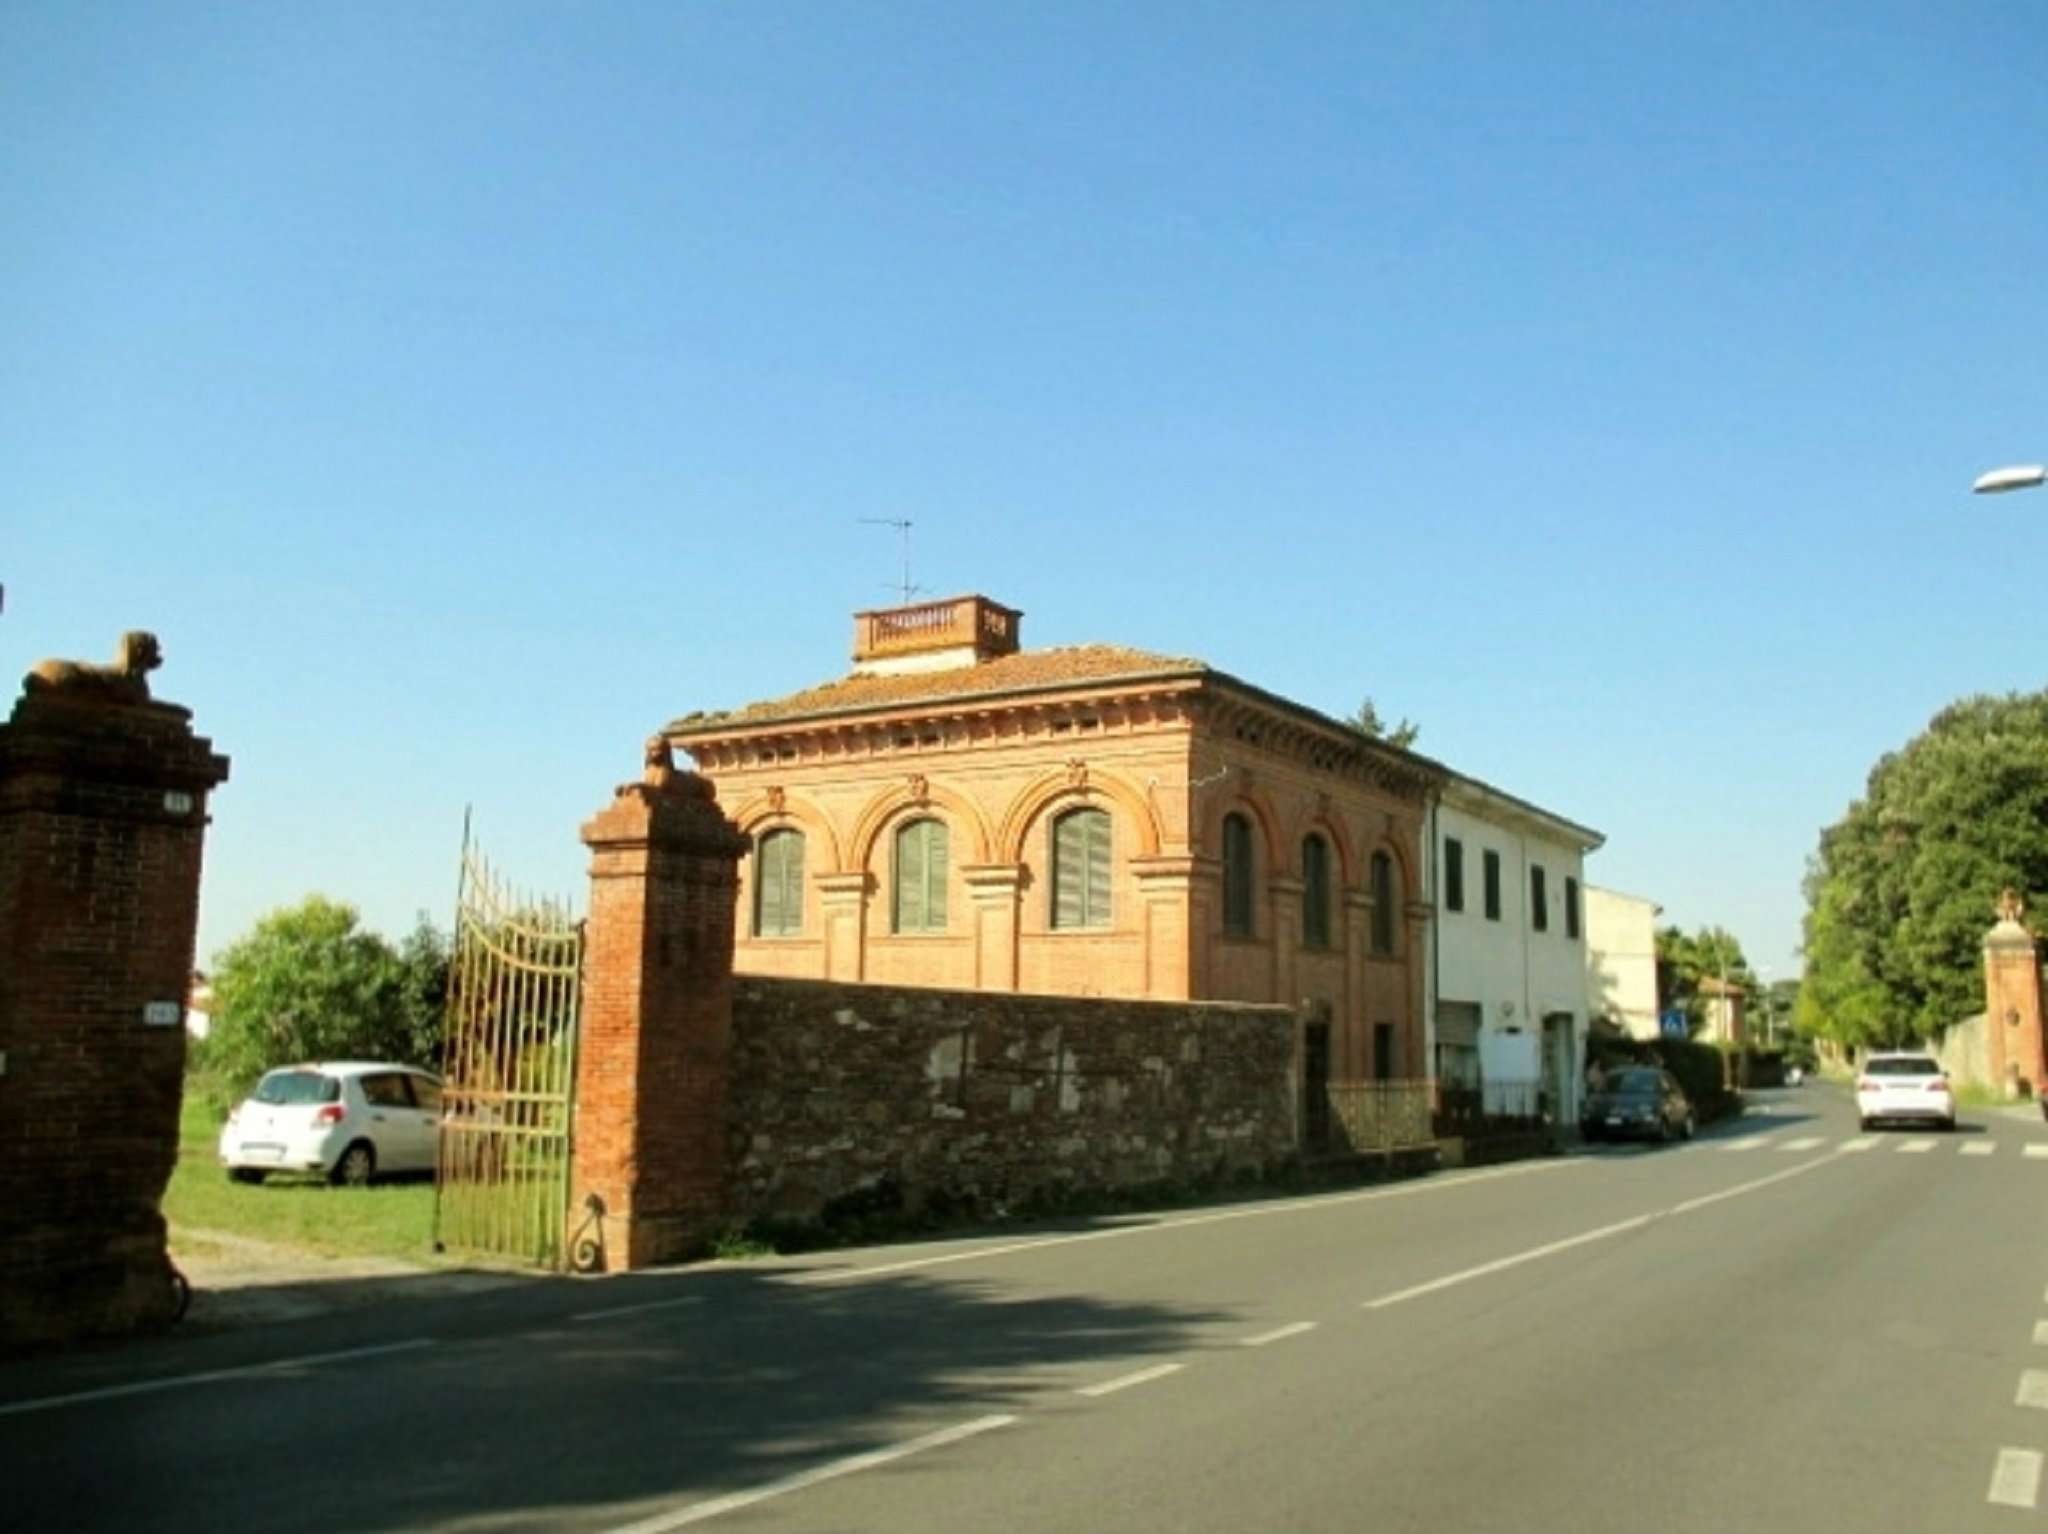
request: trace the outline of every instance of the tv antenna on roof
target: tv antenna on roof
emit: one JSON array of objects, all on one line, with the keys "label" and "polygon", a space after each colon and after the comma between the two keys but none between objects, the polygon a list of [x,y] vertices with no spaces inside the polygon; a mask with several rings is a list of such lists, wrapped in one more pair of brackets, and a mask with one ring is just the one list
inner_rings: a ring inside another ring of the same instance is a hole
[{"label": "tv antenna on roof", "polygon": [[902,541],[903,576],[900,584],[895,588],[899,591],[902,605],[908,606],[915,595],[925,588],[912,584],[910,576],[910,531],[913,525],[912,520],[887,518],[859,518],[861,524],[890,526],[898,530]]}]

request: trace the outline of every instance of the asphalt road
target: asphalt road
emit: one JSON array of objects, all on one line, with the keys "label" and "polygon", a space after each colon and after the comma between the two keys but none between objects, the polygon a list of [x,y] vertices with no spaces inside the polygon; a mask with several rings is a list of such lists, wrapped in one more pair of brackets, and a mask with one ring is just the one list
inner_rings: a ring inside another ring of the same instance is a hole
[{"label": "asphalt road", "polygon": [[457,1301],[401,1302],[300,1324],[15,1363],[0,1371],[0,1461],[9,1526],[26,1530],[559,1530],[643,1534],[698,1527],[756,1531],[1284,1530],[1288,1531],[2013,1530],[2038,1525],[2048,1410],[2048,1124],[1967,1112],[1963,1132],[1860,1134],[1840,1093],[1812,1088],[1761,1097],[1758,1112],[1683,1148],[1623,1148],[1351,1192],[1034,1232],[595,1281],[536,1281]]}]

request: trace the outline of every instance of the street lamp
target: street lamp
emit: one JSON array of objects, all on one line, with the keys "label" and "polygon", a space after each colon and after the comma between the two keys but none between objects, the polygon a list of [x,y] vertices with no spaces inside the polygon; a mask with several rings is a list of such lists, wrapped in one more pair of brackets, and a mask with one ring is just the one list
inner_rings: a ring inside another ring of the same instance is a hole
[{"label": "street lamp", "polygon": [[2041,486],[2048,477],[2048,466],[2036,464],[2004,467],[1983,474],[1972,485],[1973,492],[1983,494],[2000,493]]}]

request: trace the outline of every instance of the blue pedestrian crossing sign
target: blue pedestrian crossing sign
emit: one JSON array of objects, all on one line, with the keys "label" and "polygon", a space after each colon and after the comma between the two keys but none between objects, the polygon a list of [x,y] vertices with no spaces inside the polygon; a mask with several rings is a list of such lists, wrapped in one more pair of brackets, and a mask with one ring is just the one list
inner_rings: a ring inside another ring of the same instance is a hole
[{"label": "blue pedestrian crossing sign", "polygon": [[1670,1009],[1660,1014],[1660,1030],[1663,1036],[1669,1038],[1684,1039],[1689,1033],[1687,1015],[1683,1009]]}]

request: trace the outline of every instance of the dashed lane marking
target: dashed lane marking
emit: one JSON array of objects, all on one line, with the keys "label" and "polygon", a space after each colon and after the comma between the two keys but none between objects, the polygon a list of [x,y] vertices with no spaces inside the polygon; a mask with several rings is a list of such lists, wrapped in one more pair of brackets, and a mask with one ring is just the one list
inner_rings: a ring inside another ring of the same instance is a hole
[{"label": "dashed lane marking", "polygon": [[1186,1366],[1180,1363],[1166,1363],[1077,1389],[1076,1394],[1091,1398],[1104,1396],[1179,1372]]},{"label": "dashed lane marking", "polygon": [[1848,1153],[1869,1152],[1875,1149],[1876,1145],[1875,1141],[1866,1137],[1847,1140],[1841,1143],[1837,1148],[1839,1152]]},{"label": "dashed lane marking", "polygon": [[1316,1322],[1303,1321],[1282,1326],[1262,1334],[1241,1339],[1241,1345],[1248,1347],[1258,1347],[1299,1335],[1315,1328]]},{"label": "dashed lane marking", "polygon": [[1930,1152],[1935,1149],[1937,1142],[1932,1139],[1916,1139],[1903,1142],[1897,1148],[1899,1154],[1922,1154]]},{"label": "dashed lane marking", "polygon": [[2032,1337],[2033,1343],[2038,1346],[2048,1346],[2048,1320],[2038,1320],[2034,1326]]},{"label": "dashed lane marking", "polygon": [[1731,1141],[1721,1147],[1724,1151],[1732,1153],[1756,1150],[1774,1142],[1774,1136],[1756,1136]]},{"label": "dashed lane marking", "polygon": [[2022,1153],[2024,1157],[2035,1159],[2048,1158],[2048,1144],[2028,1143],[2023,1146]]},{"label": "dashed lane marking", "polygon": [[2016,1395],[2015,1405],[2048,1410],[2048,1370],[2030,1369],[2022,1372]]},{"label": "dashed lane marking", "polygon": [[1798,1138],[1780,1143],[1775,1148],[1782,1152],[1804,1152],[1817,1149],[1825,1143],[1824,1138],[1819,1136]]},{"label": "dashed lane marking", "polygon": [[853,1455],[755,1487],[613,1528],[606,1534],[662,1534],[817,1484],[887,1464],[932,1449],[955,1443],[1016,1422],[1014,1415],[992,1415],[914,1438],[891,1446]]},{"label": "dashed lane marking", "polygon": [[1988,1141],[1972,1141],[1959,1146],[1960,1155],[1978,1157],[1989,1156],[1995,1153],[1996,1147],[1995,1143]]},{"label": "dashed lane marking", "polygon": [[2042,1452],[2003,1446],[1998,1452],[1986,1500],[1995,1505],[2032,1509],[2036,1507],[2044,1460]]}]

